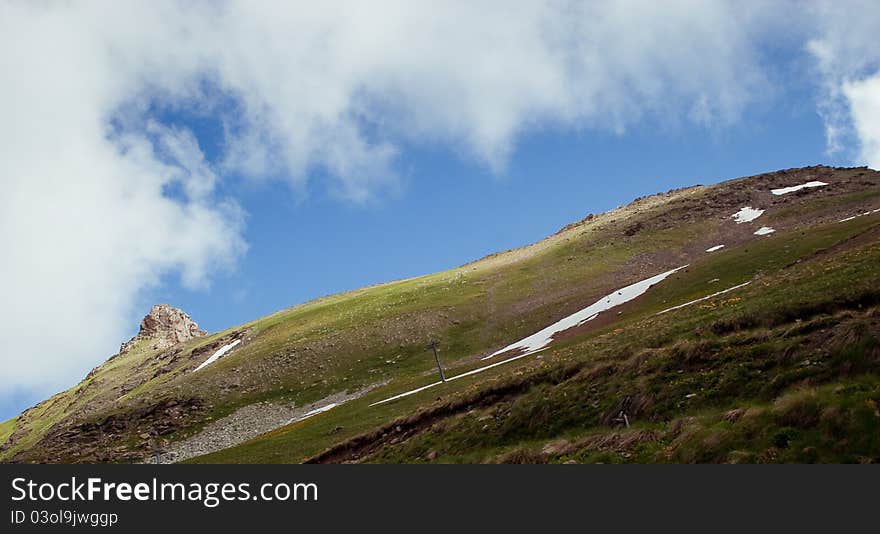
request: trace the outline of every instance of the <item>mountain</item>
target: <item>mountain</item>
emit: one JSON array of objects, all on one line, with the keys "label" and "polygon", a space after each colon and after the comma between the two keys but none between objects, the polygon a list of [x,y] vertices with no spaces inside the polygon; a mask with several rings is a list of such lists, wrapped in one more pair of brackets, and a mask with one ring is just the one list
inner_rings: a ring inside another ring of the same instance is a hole
[{"label": "mountain", "polygon": [[[536,244],[496,254],[445,272],[373,286],[312,301],[218,333],[204,335],[186,314],[167,306],[151,311],[137,336],[77,385],[0,424],[0,460],[11,462],[650,462],[874,462],[880,458],[880,174],[871,169],[816,166],[769,173],[644,197],[601,215],[590,215]],[[440,381],[430,341],[434,340],[446,380]]]}]

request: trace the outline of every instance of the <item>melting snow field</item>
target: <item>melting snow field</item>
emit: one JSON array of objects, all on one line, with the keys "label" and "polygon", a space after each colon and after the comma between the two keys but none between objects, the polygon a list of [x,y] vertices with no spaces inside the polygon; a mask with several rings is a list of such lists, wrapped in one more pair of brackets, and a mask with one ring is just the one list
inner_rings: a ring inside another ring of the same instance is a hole
[{"label": "melting snow field", "polygon": [[783,195],[800,190],[806,188],[811,188],[825,186],[829,184],[819,181],[811,181],[806,183],[794,186],[787,187],[776,189],[772,189],[771,193],[778,196]]},{"label": "melting snow field", "polygon": [[747,222],[753,221],[763,214],[765,210],[758,209],[747,206],[740,209],[740,211],[731,216],[737,224],[741,224]]},{"label": "melting snow field", "polygon": [[707,250],[705,251],[710,253],[721,249],[725,247],[725,245],[724,244],[720,244],[706,249]]},{"label": "melting snow field", "polygon": [[589,306],[560,320],[553,324],[519,341],[501,349],[482,359],[485,360],[512,350],[521,350],[528,354],[534,353],[550,344],[554,336],[560,332],[580,325],[595,318],[599,313],[630,301],[646,292],[648,288],[664,279],[677,271],[687,267],[683,266],[666,272],[625,287],[605,296]]},{"label": "melting snow field", "polygon": [[768,227],[765,226],[760,228],[754,232],[754,235],[767,235],[772,233],[775,232],[775,229]]},{"label": "melting snow field", "polygon": [[[476,374],[525,357],[544,350],[552,340],[554,334],[594,319],[602,312],[633,299],[647,291],[648,288],[687,266],[685,265],[628,286],[604,297],[590,306],[563,319],[539,332],[486,357],[482,360],[490,358],[507,351],[515,349],[526,350],[523,353],[488,365],[447,378],[447,382]],[[375,406],[409,396],[439,385],[444,382],[439,381],[375,402],[368,406]]]},{"label": "melting snow field", "polygon": [[679,305],[668,308],[657,313],[656,315],[663,314],[675,310],[700,302],[714,297],[719,295],[727,293],[750,284],[750,281],[737,285],[729,288],[689,302]]},{"label": "melting snow field", "polygon": [[201,364],[195,368],[193,372],[197,371],[206,366],[212,363],[221,357],[227,352],[233,348],[240,343],[241,343],[241,339],[237,339],[232,342],[224,346],[219,349],[211,356]]}]

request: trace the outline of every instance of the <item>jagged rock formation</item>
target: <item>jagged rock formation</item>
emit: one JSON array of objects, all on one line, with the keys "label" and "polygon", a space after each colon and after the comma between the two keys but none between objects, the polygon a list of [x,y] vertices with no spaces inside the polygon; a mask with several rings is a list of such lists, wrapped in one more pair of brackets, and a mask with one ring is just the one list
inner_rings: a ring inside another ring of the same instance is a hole
[{"label": "jagged rock formation", "polygon": [[121,345],[120,354],[127,352],[133,346],[144,340],[150,340],[150,347],[154,349],[162,349],[170,347],[178,343],[206,335],[207,332],[199,328],[189,315],[179,309],[166,304],[156,304],[142,320],[138,334],[131,339]]}]

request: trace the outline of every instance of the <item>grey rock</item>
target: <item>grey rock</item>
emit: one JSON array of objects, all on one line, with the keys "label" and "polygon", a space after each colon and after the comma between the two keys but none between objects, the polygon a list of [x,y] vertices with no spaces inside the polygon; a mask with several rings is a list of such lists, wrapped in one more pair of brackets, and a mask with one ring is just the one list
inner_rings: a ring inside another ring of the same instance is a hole
[{"label": "grey rock", "polygon": [[123,354],[142,341],[149,341],[151,347],[161,349],[167,348],[184,341],[199,337],[205,336],[207,332],[199,328],[189,315],[179,309],[166,304],[156,304],[142,320],[138,334],[131,339],[121,345],[120,354]]}]

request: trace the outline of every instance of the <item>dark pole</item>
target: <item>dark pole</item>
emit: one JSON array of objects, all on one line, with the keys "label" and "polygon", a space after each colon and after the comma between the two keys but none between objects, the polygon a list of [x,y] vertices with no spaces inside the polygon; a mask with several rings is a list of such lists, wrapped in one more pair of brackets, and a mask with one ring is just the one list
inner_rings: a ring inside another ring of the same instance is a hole
[{"label": "dark pole", "polygon": [[440,362],[438,351],[439,342],[434,338],[427,347],[433,349],[435,360],[441,379],[444,383],[446,380],[445,374]]}]

